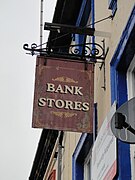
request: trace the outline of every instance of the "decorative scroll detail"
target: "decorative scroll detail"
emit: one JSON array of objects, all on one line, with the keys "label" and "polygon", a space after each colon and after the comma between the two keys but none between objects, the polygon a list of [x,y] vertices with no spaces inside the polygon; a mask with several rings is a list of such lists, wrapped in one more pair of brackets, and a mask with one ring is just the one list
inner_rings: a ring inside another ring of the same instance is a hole
[{"label": "decorative scroll detail", "polygon": [[24,50],[29,51],[32,56],[35,55],[37,55],[36,52],[40,54],[41,53],[42,53],[46,54],[47,50],[47,48],[40,48],[40,46],[39,46],[35,43],[33,43],[30,48],[28,44],[24,44],[23,47]]},{"label": "decorative scroll detail", "polygon": [[98,58],[102,58],[104,55],[104,48],[100,45],[96,43],[86,43],[85,46],[82,44],[76,45],[72,45],[70,46],[70,50],[71,54],[80,55],[81,55],[83,47],[85,49],[84,56],[87,57]]},{"label": "decorative scroll detail", "polygon": [[59,112],[51,111],[51,115],[52,114],[58,117],[63,118],[63,117],[66,118],[70,118],[74,116],[78,116],[77,115],[76,113],[62,112]]},{"label": "decorative scroll detail", "polygon": [[81,44],[66,46],[60,46],[52,47],[48,49],[49,48],[40,48],[41,46],[34,43],[33,43],[30,48],[28,44],[24,44],[23,48],[27,51],[29,51],[32,56],[35,55],[40,54],[48,56],[59,57],[65,58],[70,60],[75,59],[81,60],[86,58],[93,59],[100,59],[104,60],[108,51],[108,48],[105,53],[105,43],[103,39],[102,44],[102,45],[95,43],[89,43]]},{"label": "decorative scroll detail", "polygon": [[52,79],[52,81],[56,81],[69,83],[73,83],[78,84],[78,81],[76,81],[70,78],[66,77],[58,77],[54,79]]}]

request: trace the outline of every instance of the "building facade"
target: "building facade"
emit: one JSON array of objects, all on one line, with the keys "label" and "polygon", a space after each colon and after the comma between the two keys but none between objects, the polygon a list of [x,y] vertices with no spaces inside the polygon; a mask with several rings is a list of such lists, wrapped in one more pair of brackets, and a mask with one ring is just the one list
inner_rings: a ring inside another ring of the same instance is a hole
[{"label": "building facade", "polygon": [[[52,180],[110,180],[114,179],[119,180],[135,180],[135,146],[121,141],[114,136],[111,130],[111,120],[113,115],[120,106],[135,96],[135,4],[134,0],[108,0],[101,0],[65,1],[58,0],[55,8],[53,23],[57,23],[77,26],[78,27],[83,27],[87,26],[95,29],[95,36],[86,36],[85,42],[91,42],[105,45],[104,49],[105,51],[105,60],[97,59],[92,60],[94,64],[94,93],[93,116],[93,133],[85,133],[62,131],[50,131],[44,129],[40,141],[29,179],[35,180],[37,179]],[[50,33],[49,40],[55,39],[57,36],[57,40],[51,44],[52,46],[60,45],[64,46],[69,44],[84,43],[84,36],[76,34],[71,36],[66,36],[60,39],[55,33]],[[66,49],[61,51],[66,51]]]}]

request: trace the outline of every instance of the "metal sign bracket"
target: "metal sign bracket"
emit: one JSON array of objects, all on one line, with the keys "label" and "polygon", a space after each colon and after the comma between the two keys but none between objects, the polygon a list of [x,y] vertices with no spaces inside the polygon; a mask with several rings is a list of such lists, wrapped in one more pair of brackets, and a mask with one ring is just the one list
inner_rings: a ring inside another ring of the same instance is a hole
[{"label": "metal sign bracket", "polygon": [[[66,25],[53,23],[45,23],[44,29],[46,30],[50,30],[50,33],[57,33],[56,38],[52,39],[49,38],[47,43],[43,43],[42,46],[34,43],[29,47],[29,45],[28,44],[24,44],[23,48],[27,51],[29,51],[31,55],[41,55],[49,57],[55,57],[60,59],[61,58],[68,59],[68,61],[76,61],[84,63],[101,63],[101,67],[103,64],[109,49],[105,47],[105,40],[103,40],[102,39],[101,44],[95,42],[91,42],[87,43],[86,41],[86,37],[89,36],[95,36],[95,30],[94,28],[84,27],[79,27]],[[84,39],[83,43],[78,44],[60,45],[59,44],[55,45],[54,41],[62,39],[61,40],[61,42],[65,40],[61,38],[67,37],[65,36],[70,35],[74,35],[72,34],[77,34],[84,35]],[[43,47],[43,45],[46,45],[46,47]]]}]

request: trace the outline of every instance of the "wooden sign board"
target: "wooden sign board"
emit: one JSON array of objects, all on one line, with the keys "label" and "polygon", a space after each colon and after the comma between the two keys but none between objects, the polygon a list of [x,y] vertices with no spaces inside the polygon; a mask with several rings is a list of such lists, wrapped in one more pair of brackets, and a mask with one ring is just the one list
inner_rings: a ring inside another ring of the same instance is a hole
[{"label": "wooden sign board", "polygon": [[92,124],[93,118],[94,90],[94,81],[93,64],[87,64],[87,70],[84,69],[84,64],[75,62],[60,61],[57,59],[46,59],[46,65],[44,65],[45,59],[40,57],[37,60],[35,79],[34,105],[33,106],[33,117],[32,126],[35,128],[41,128],[59,130],[67,131],[84,132],[92,133],[93,126]]}]

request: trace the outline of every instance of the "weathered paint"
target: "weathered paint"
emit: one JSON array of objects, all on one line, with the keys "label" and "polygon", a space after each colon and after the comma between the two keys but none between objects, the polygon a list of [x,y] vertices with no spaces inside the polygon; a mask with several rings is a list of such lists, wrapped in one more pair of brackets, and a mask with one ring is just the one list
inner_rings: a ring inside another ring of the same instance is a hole
[{"label": "weathered paint", "polygon": [[[46,59],[46,65],[44,65],[45,59],[40,57],[37,61],[35,80],[35,91],[33,111],[33,120],[32,127],[51,129],[63,130],[81,132],[92,132],[93,107],[94,103],[94,81],[93,64],[88,64],[87,70],[84,69],[84,64],[82,63],[73,62],[61,61],[57,59]],[[66,87],[72,88],[72,92],[66,91]],[[69,100],[72,105],[68,104]],[[50,99],[54,99],[51,102]]]}]

